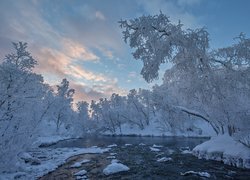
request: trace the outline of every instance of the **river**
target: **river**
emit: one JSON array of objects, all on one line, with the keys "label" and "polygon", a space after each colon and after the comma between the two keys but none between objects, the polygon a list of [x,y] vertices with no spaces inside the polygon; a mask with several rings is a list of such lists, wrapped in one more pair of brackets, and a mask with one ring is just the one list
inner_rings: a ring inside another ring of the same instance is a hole
[{"label": "river", "polygon": [[[90,163],[83,164],[83,166],[79,169],[85,169],[88,173],[88,179],[204,179],[204,177],[200,177],[196,175],[183,176],[180,174],[188,171],[203,172],[207,172],[212,176],[208,179],[250,179],[250,171],[225,165],[221,162],[199,159],[191,154],[187,153],[182,153],[192,149],[197,145],[209,139],[206,138],[196,138],[174,137],[120,137],[98,136],[94,137],[89,137],[82,139],[74,139],[61,141],[47,148],[79,147],[92,147],[90,146],[106,147],[111,144],[116,144],[117,146],[112,148],[108,153],[100,154],[88,154],[76,156],[69,159],[66,164],[60,167],[55,171],[40,179],[73,179],[72,170],[68,167],[75,162],[84,159],[91,159]],[[109,153],[117,153],[114,157],[131,169],[127,172],[123,172],[107,176],[102,173],[102,170],[109,164],[111,160],[106,158],[111,155]],[[157,162],[157,160],[162,157],[169,157],[173,160],[165,162]],[[155,146],[160,152],[151,151],[149,148]],[[161,147],[156,147],[160,145]]]}]

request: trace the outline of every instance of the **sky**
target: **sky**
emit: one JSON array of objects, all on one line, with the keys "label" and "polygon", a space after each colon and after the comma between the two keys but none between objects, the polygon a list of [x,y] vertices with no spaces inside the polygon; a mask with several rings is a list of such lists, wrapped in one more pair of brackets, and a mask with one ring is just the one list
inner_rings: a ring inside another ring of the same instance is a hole
[{"label": "sky", "polygon": [[161,83],[161,79],[164,73],[165,65],[160,70],[160,78],[150,84],[146,83],[140,74],[142,64],[139,60],[134,60],[131,54],[132,52],[128,45],[124,43],[118,21],[121,20],[132,19],[144,15],[153,15],[157,14],[161,11],[169,16],[171,21],[175,23],[179,20],[184,24],[184,28],[198,28],[205,27],[210,35],[210,48],[213,49],[230,45],[234,42],[233,38],[244,32],[248,38],[250,35],[250,25],[249,21],[250,15],[250,0],[0,0],[0,61],[4,60],[4,56],[12,51],[12,47],[11,42],[23,41],[28,43],[28,49],[39,64],[34,71],[43,75],[45,82],[51,85],[59,84],[63,78],[67,78],[70,82],[70,86],[76,90],[75,99],[89,101],[93,99],[97,100],[101,97],[108,97],[113,93],[124,95],[131,89],[146,88],[150,88],[156,83]]}]

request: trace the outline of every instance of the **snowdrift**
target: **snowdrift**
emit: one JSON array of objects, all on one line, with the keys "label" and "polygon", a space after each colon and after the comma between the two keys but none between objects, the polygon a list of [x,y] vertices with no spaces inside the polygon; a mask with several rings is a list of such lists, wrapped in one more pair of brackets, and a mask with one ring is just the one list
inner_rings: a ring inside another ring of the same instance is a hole
[{"label": "snowdrift", "polygon": [[222,136],[213,137],[208,141],[196,146],[193,150],[193,154],[199,158],[203,159],[221,161],[226,164],[234,166],[241,168],[245,168],[250,169],[250,148],[248,148],[239,142],[238,142],[228,135],[220,135]]}]

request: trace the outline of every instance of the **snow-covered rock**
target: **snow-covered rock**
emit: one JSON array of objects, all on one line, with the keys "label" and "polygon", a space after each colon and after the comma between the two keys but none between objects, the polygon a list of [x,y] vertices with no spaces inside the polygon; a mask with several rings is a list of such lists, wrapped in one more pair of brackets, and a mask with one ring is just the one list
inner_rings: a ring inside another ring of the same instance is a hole
[{"label": "snow-covered rock", "polygon": [[156,148],[162,148],[164,146],[160,145],[157,145],[155,144],[151,147]]},{"label": "snow-covered rock", "polygon": [[228,135],[222,135],[220,136],[213,137],[208,141],[203,143],[197,146],[193,149],[193,154],[199,158],[209,159],[213,160],[222,161],[226,164],[231,165],[238,167],[245,168],[250,168],[250,149],[239,142],[235,141],[233,138]]},{"label": "snow-covered rock", "polygon": [[125,165],[121,163],[114,162],[112,163],[106,167],[103,171],[103,172],[105,175],[109,175],[120,172],[126,171],[130,170],[128,169],[130,168]]},{"label": "snow-covered rock", "polygon": [[112,144],[107,146],[108,148],[117,147],[117,144]]},{"label": "snow-covered rock", "polygon": [[78,162],[74,163],[74,164],[69,167],[71,168],[77,168],[81,167],[82,164],[79,162]]},{"label": "snow-covered rock", "polygon": [[83,160],[78,162],[75,162],[72,166],[71,164],[70,168],[78,168],[82,166],[82,164],[84,164],[90,162],[90,160],[86,159]]},{"label": "snow-covered rock", "polygon": [[185,176],[192,175],[196,175],[202,177],[210,178],[212,176],[208,173],[206,172],[200,172],[190,171],[186,171],[188,172],[180,173],[180,175]]},{"label": "snow-covered rock", "polygon": [[87,174],[87,171],[86,170],[82,170],[74,174],[74,176],[83,176]]},{"label": "snow-covered rock", "polygon": [[86,180],[87,178],[87,176],[85,175],[83,176],[76,176],[76,180]]},{"label": "snow-covered rock", "polygon": [[145,146],[147,144],[141,143],[140,142],[139,146]]},{"label": "snow-covered rock", "polygon": [[184,150],[180,153],[183,154],[192,154],[192,151],[188,150]]},{"label": "snow-covered rock", "polygon": [[110,162],[113,163],[118,163],[119,161],[120,160],[114,159]]},{"label": "snow-covered rock", "polygon": [[149,147],[151,151],[157,152],[162,151],[160,149],[152,147]]},{"label": "snow-covered rock", "polygon": [[179,151],[190,150],[190,149],[187,145],[186,147],[182,147],[178,148],[181,150]]},{"label": "snow-covered rock", "polygon": [[115,159],[117,157],[113,156],[108,156],[105,158],[110,159]]},{"label": "snow-covered rock", "polygon": [[174,160],[170,157],[163,157],[159,159],[158,158],[157,162],[164,162],[170,161]]},{"label": "snow-covered rock", "polygon": [[90,162],[90,160],[88,159],[84,159],[78,163],[84,164]]},{"label": "snow-covered rock", "polygon": [[132,146],[132,144],[125,144],[125,146]]}]

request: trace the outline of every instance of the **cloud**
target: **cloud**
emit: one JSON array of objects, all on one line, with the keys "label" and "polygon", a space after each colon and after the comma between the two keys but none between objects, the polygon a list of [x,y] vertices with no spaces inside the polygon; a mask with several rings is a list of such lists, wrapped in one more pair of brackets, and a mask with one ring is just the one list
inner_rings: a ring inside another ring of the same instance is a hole
[{"label": "cloud", "polygon": [[[126,50],[127,45],[123,42],[121,34],[121,29],[119,29],[117,21],[122,17],[127,17],[125,13],[132,12],[131,9],[127,10],[129,2],[126,7],[122,5],[118,7],[121,11],[116,9],[112,11],[102,5],[114,5],[106,3],[103,4],[92,2],[63,1],[59,3],[56,1],[42,1],[34,0],[30,1],[26,0],[20,1],[9,0],[0,2],[0,46],[1,48],[0,53],[5,55],[9,47],[11,41],[21,41],[28,42],[28,49],[38,61],[39,65],[36,67],[35,72],[42,74],[45,80],[52,85],[59,84],[62,78],[67,78],[76,89],[76,100],[93,99],[98,99],[101,97],[108,97],[113,93],[126,94],[126,90],[119,87],[120,84],[127,81],[120,82],[114,77],[121,77],[121,69],[127,66],[121,62],[115,64],[114,61],[118,58],[117,55],[128,58],[123,54]],[[111,61],[104,61],[108,67],[104,68],[101,64],[102,58],[114,59]],[[113,71],[105,75],[105,70]],[[119,11],[119,17],[115,16],[117,11]],[[134,16],[134,13],[128,16]],[[125,78],[127,74],[123,74]]]},{"label": "cloud", "polygon": [[[174,22],[178,22],[179,20],[183,23],[185,28],[197,28],[198,25],[199,27],[199,23],[197,17],[196,17],[185,10],[184,5],[188,5],[188,1],[187,3],[188,0],[181,0],[177,2],[178,4],[174,1],[156,0],[152,1],[136,0],[137,4],[143,8],[147,13],[152,15],[157,14],[161,11],[165,14],[169,16],[170,16],[170,20]],[[196,1],[198,2],[199,0],[191,0],[192,1],[193,5]],[[191,3],[191,2],[189,3],[190,5]]]},{"label": "cloud", "polygon": [[127,67],[125,64],[119,63],[117,65],[119,69],[123,70],[124,69]]},{"label": "cloud", "polygon": [[128,76],[129,78],[133,78],[137,77],[137,73],[133,71],[131,72],[129,72]]},{"label": "cloud", "polygon": [[63,38],[62,40],[63,48],[63,52],[69,56],[71,58],[76,59],[80,59],[88,61],[96,61],[100,59],[99,57],[90,51],[85,47],[79,43],[74,41],[70,39]]},{"label": "cloud", "polygon": [[95,17],[98,19],[103,20],[107,19],[105,17],[100,11],[96,11],[95,13]]},{"label": "cloud", "polygon": [[65,71],[67,75],[73,76],[79,79],[85,79],[89,81],[98,82],[106,82],[108,81],[107,79],[109,78],[107,78],[103,75],[94,74],[93,72],[89,71],[86,70],[81,67],[82,66],[69,65],[68,69]]},{"label": "cloud", "polygon": [[114,57],[114,55],[112,51],[106,48],[101,46],[97,46],[97,48],[100,52],[101,51],[102,54],[106,57],[110,59],[113,59]]},{"label": "cloud", "polygon": [[84,101],[91,102],[91,100],[98,100],[102,97],[106,97],[106,95],[97,91],[96,91],[91,88],[87,86],[82,84],[79,84],[72,82],[70,83],[70,87],[76,90],[75,93],[74,98],[75,102],[80,101]]},{"label": "cloud", "polygon": [[75,65],[74,62],[75,62],[71,57],[64,53],[54,49],[48,48],[44,48],[35,53],[41,58],[39,58],[39,62],[41,62],[37,68],[36,71],[40,73],[44,73],[45,72],[49,74],[49,73],[57,75],[61,77],[70,76],[79,80],[83,80],[95,82],[100,82],[98,81],[107,82],[108,78],[101,74],[97,74],[87,70],[82,67],[83,66]]},{"label": "cloud", "polygon": [[108,85],[108,86],[104,84],[100,84],[91,86],[84,85],[86,84],[78,83],[74,82],[70,83],[70,87],[76,90],[74,97],[75,102],[79,101],[83,101],[91,102],[91,100],[95,100],[96,101],[100,99],[101,98],[110,98],[110,96],[114,93],[116,93],[122,95],[126,95],[128,92],[122,89],[117,86],[117,82],[113,81],[113,83]]},{"label": "cloud", "polygon": [[56,84],[55,80],[60,81],[61,79],[66,77],[70,82],[72,88],[76,89],[75,101],[81,101],[83,100],[88,101],[92,100],[97,100],[102,97],[107,97],[105,98],[111,97],[112,93],[116,93],[124,95],[128,92],[118,86],[118,79],[116,78],[108,77],[100,73],[95,73],[91,71],[86,70],[83,66],[77,65],[72,60],[71,58],[62,52],[52,49],[48,48],[44,48],[40,51],[36,52],[39,58],[39,62],[43,62],[36,68],[36,72],[41,73],[45,75],[45,81],[51,84]]}]

